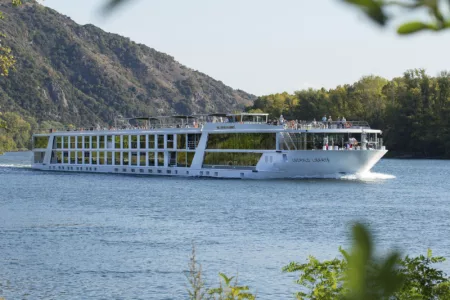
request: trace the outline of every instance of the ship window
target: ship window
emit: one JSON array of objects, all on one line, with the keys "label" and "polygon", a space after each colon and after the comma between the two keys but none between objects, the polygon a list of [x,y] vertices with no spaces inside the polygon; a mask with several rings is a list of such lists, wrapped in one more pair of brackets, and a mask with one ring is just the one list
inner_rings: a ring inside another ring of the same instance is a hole
[{"label": "ship window", "polygon": [[120,170],[118,168],[114,168],[114,171],[117,172]]},{"label": "ship window", "polygon": [[112,143],[113,139],[113,136],[109,135],[107,137],[106,135],[107,143],[107,148],[109,149],[113,149],[113,141]]},{"label": "ship window", "polygon": [[57,149],[61,149],[62,147],[62,138],[61,136],[57,136],[56,138],[55,136],[55,148]]},{"label": "ship window", "polygon": [[169,155],[169,159],[168,166],[171,167],[177,166],[177,152],[170,152],[168,153]]},{"label": "ship window", "polygon": [[96,151],[94,151],[90,154],[92,155],[92,159],[91,164],[96,165],[98,164],[98,152]]},{"label": "ship window", "polygon": [[113,153],[111,152],[107,152],[107,165],[112,165],[113,163]]},{"label": "ship window", "polygon": [[164,153],[160,152],[158,152],[157,155],[157,165],[160,166],[164,166]]},{"label": "ship window", "polygon": [[66,151],[64,151],[63,154],[63,162],[64,164],[68,164],[69,162],[68,152]]},{"label": "ship window", "polygon": [[131,152],[131,165],[133,166],[137,166],[138,159],[138,155],[137,152]]},{"label": "ship window", "polygon": [[174,136],[173,134],[169,134],[168,136],[167,134],[167,148],[169,149],[173,149],[174,147]]},{"label": "ship window", "polygon": [[179,167],[186,167],[188,166],[187,157],[187,152],[178,152],[177,155],[177,162],[176,166]]},{"label": "ship window", "polygon": [[148,148],[150,149],[154,149],[155,147],[155,136],[153,135],[148,135]]},{"label": "ship window", "polygon": [[134,135],[132,135],[131,138],[131,149],[137,149],[138,147],[138,136]]},{"label": "ship window", "polygon": [[157,173],[161,174],[162,172],[162,170],[157,170]]},{"label": "ship window", "polygon": [[122,158],[122,165],[128,165],[129,163],[129,153],[127,152],[123,152],[122,155],[123,155]]},{"label": "ship window", "polygon": [[60,151],[52,151],[51,163],[54,164],[56,163],[61,164],[62,162],[62,152]]},{"label": "ship window", "polygon": [[131,169],[131,173],[132,171],[134,174],[135,170],[136,169]]},{"label": "ship window", "polygon": [[144,152],[140,152],[139,155],[139,166],[146,166],[146,153]]},{"label": "ship window", "polygon": [[157,146],[158,149],[164,149],[164,135],[158,135],[157,138],[158,145]]},{"label": "ship window", "polygon": [[84,148],[86,149],[90,149],[90,138],[89,136],[85,136],[84,139]]},{"label": "ship window", "polygon": [[153,152],[149,152],[148,155],[148,166],[155,166],[155,153]]},{"label": "ship window", "polygon": [[114,145],[115,149],[119,149],[121,148],[120,141],[120,137],[122,136],[116,135],[114,137]]},{"label": "ship window", "polygon": [[92,136],[92,147],[93,149],[97,149],[98,147],[98,138],[100,137],[96,136]]},{"label": "ship window", "polygon": [[70,149],[75,149],[76,137],[74,136],[70,136]]},{"label": "ship window", "polygon": [[104,165],[105,163],[105,153],[104,151],[100,151],[99,153],[99,157],[98,159],[99,165]]},{"label": "ship window", "polygon": [[149,173],[153,173],[153,170],[151,169],[148,170]]},{"label": "ship window", "polygon": [[143,173],[144,171],[144,169],[140,169],[140,172]]},{"label": "ship window", "polygon": [[186,135],[184,134],[178,134],[177,137],[177,149],[186,149]]},{"label": "ship window", "polygon": [[91,155],[90,151],[85,151],[84,154],[84,164],[90,164],[90,155]]},{"label": "ship window", "polygon": [[75,137],[77,138],[77,149],[82,149],[83,147],[83,138],[84,137],[80,136]]},{"label": "ship window", "polygon": [[214,176],[218,176],[218,172],[216,172],[215,171]]},{"label": "ship window", "polygon": [[166,170],[167,174],[171,174],[171,170],[167,170],[167,172]]},{"label": "ship window", "polygon": [[47,136],[35,136],[33,142],[33,148],[36,149],[43,149],[47,148],[48,143],[49,139],[49,137]]},{"label": "ship window", "polygon": [[70,162],[71,164],[75,164],[76,162],[76,153],[75,151],[71,151],[69,152],[70,156]]},{"label": "ship window", "polygon": [[191,152],[188,152],[187,155],[187,167],[189,167],[193,164],[192,163],[195,153]]},{"label": "ship window", "polygon": [[99,147],[100,149],[104,149],[105,147],[105,136],[99,136]]},{"label": "ship window", "polygon": [[188,134],[187,142],[189,151],[190,150],[195,150],[197,147],[201,137],[201,134]]},{"label": "ship window", "polygon": [[64,136],[63,139],[63,147],[64,149],[68,149],[69,147],[69,138],[68,136]]},{"label": "ship window", "polygon": [[115,152],[114,157],[114,164],[116,165],[120,165],[120,152]]},{"label": "ship window", "polygon": [[122,148],[124,149],[128,149],[130,148],[129,137],[128,135],[123,135],[122,138],[122,142],[123,140],[122,145],[123,145]]},{"label": "ship window", "polygon": [[204,167],[222,166],[223,167],[252,167],[256,166],[262,155],[261,153],[251,153],[229,152],[207,152],[204,157],[203,166]]},{"label": "ship window", "polygon": [[219,133],[221,134],[214,133],[208,134],[207,149],[244,149],[269,150],[276,149],[276,133]]},{"label": "ship window", "polygon": [[140,135],[139,138],[140,147],[141,149],[145,149],[146,147],[146,140],[145,142],[146,136],[144,135]]},{"label": "ship window", "polygon": [[76,154],[77,160],[77,164],[82,164],[83,162],[83,156],[81,151],[77,151]]}]

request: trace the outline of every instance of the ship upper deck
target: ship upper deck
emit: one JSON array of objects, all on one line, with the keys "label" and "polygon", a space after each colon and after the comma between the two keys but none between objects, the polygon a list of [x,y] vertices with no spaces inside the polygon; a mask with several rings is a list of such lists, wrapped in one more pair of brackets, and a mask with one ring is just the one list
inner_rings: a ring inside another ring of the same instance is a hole
[{"label": "ship upper deck", "polygon": [[334,121],[330,122],[294,120],[269,120],[269,114],[263,113],[247,113],[225,114],[215,113],[217,114],[191,115],[179,115],[152,117],[122,118],[115,119],[113,126],[104,126],[96,125],[80,127],[69,126],[60,128],[41,128],[36,130],[36,134],[48,135],[49,133],[57,135],[104,134],[107,132],[110,134],[120,133],[121,134],[149,131],[157,133],[163,132],[168,133],[198,133],[204,131],[230,131],[277,132],[281,131],[296,132],[324,133],[343,132],[354,132],[381,133],[381,130],[371,129],[367,121]]}]

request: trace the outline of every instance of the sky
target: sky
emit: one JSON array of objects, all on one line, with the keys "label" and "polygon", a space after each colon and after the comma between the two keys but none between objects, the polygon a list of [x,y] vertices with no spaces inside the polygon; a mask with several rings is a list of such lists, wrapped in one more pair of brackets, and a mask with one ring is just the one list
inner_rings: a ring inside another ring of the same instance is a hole
[{"label": "sky", "polygon": [[407,69],[424,68],[432,77],[444,70],[449,70],[450,32],[438,33],[422,33],[406,37],[398,36],[392,26],[381,28],[370,22],[358,11],[339,0],[135,0],[106,17],[99,12],[104,0],[46,0],[42,3],[68,16],[79,24],[93,24],[108,32],[116,33],[128,37],[132,40],[173,56],[179,62],[192,69],[200,71],[236,89],[240,89],[258,96],[286,91],[290,93],[307,88],[333,88],[339,85],[350,84],[367,75],[378,75],[389,79],[401,76]]}]

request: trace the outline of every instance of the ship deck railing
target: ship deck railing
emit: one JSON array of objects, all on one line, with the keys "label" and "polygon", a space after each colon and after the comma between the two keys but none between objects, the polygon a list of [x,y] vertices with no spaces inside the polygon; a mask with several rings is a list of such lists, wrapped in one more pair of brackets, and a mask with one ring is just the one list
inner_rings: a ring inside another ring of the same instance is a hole
[{"label": "ship deck railing", "polygon": [[[147,130],[172,129],[179,128],[199,129],[203,128],[203,123],[184,124],[176,123],[171,124],[153,124],[150,126],[133,126],[129,125],[104,127],[98,126],[76,127],[70,126],[58,128],[39,128],[34,131],[35,134],[43,134],[59,132],[73,132],[96,131],[114,131]],[[342,121],[324,122],[319,121],[305,122],[287,121],[282,123],[278,122],[271,122],[267,123],[259,122],[223,122],[217,121],[211,123],[232,124],[265,124],[277,126],[283,125],[285,129],[305,130],[318,129],[371,129],[367,121],[352,121],[340,122]]]},{"label": "ship deck railing", "polygon": [[365,121],[344,121],[346,122],[338,121],[326,122],[318,121],[306,122],[302,121],[298,122],[294,121],[288,121],[283,123],[284,127],[287,129],[308,130],[315,129],[371,129],[370,125]]}]

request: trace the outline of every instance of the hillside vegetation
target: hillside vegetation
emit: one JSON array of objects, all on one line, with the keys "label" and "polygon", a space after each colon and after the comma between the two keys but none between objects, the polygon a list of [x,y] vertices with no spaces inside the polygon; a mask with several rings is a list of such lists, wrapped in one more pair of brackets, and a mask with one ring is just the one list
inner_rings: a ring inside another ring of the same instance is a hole
[{"label": "hillside vegetation", "polygon": [[239,90],[235,90],[206,75],[183,66],[170,56],[115,34],[107,33],[92,25],[78,25],[69,18],[33,1],[29,1],[18,7],[12,7],[10,0],[0,0],[0,11],[4,11],[5,19],[0,21],[2,31],[7,35],[4,41],[11,49],[17,61],[15,71],[11,71],[8,77],[0,77],[0,112],[16,112],[25,117],[33,117],[39,124],[43,121],[55,121],[65,124],[82,125],[104,123],[112,124],[115,117],[121,115],[126,117],[171,114],[186,114],[216,112],[227,112],[242,108],[252,103],[255,97]]}]

